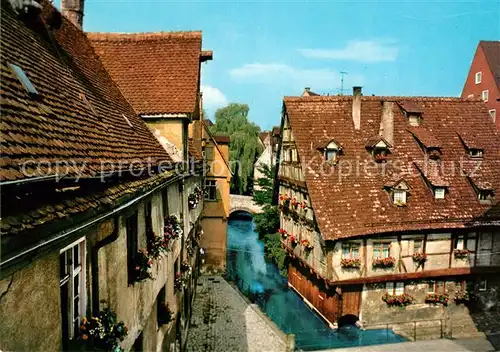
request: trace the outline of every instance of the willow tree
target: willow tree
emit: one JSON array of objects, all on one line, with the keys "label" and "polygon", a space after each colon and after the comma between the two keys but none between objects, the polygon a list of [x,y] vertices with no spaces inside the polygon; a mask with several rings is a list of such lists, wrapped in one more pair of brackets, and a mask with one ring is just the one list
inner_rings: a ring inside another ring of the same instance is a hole
[{"label": "willow tree", "polygon": [[262,151],[262,146],[259,142],[259,135],[260,129],[258,125],[249,121],[248,116],[249,109],[248,105],[242,104],[232,103],[225,107],[218,109],[215,114],[215,124],[211,127],[211,131],[215,134],[220,133],[228,134],[230,137],[229,151],[231,170],[233,173],[231,188],[232,193],[245,194],[251,191],[253,184],[253,168],[257,157]]}]

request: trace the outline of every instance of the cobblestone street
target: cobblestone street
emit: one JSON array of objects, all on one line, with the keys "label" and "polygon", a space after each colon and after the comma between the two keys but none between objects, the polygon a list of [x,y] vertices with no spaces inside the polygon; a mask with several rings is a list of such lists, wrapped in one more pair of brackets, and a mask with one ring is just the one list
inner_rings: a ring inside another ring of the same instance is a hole
[{"label": "cobblestone street", "polygon": [[226,352],[249,351],[261,352],[266,351],[285,351],[284,334],[277,333],[262,314],[255,310],[259,309],[245,301],[235,289],[223,278],[219,276],[203,276],[199,278],[196,296],[193,309],[187,344],[187,352],[214,351]]}]

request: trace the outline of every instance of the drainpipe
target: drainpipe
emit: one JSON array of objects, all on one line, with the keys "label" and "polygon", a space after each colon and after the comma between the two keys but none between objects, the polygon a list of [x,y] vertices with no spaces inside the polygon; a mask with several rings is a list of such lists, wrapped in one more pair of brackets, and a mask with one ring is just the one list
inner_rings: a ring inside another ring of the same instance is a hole
[{"label": "drainpipe", "polygon": [[99,276],[98,253],[99,249],[105,246],[114,242],[118,238],[119,232],[119,224],[118,217],[115,217],[114,222],[114,229],[111,235],[96,243],[92,249],[91,253],[92,287],[92,311],[94,315],[98,314],[100,310],[99,287]]}]

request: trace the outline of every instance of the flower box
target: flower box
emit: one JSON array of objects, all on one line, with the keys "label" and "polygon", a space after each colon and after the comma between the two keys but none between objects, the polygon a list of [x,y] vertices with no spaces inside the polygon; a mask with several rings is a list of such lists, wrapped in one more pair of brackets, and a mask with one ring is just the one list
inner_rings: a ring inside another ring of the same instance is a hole
[{"label": "flower box", "polygon": [[431,293],[427,295],[425,299],[425,303],[437,304],[441,304],[446,306],[448,304],[449,296],[447,293],[441,293],[443,294],[435,293]]},{"label": "flower box", "polygon": [[83,317],[80,326],[80,332],[78,340],[82,342],[82,344],[90,350],[111,351],[123,351],[119,344],[128,334],[128,329],[122,321],[117,321],[117,317],[115,313],[107,307],[96,315],[88,319]]},{"label": "flower box", "polygon": [[427,259],[427,254],[425,253],[419,252],[415,252],[412,257],[414,262],[420,263],[424,263]]},{"label": "flower box", "polygon": [[304,246],[306,250],[310,250],[309,251],[313,249],[314,247],[310,242],[309,240],[305,239],[303,240],[301,241],[303,242],[301,242],[303,246]]},{"label": "flower box", "polygon": [[382,298],[383,301],[389,306],[393,306],[404,307],[413,303],[414,301],[414,297],[406,293],[404,293],[401,295],[391,295],[387,293],[385,293]]},{"label": "flower box", "polygon": [[385,258],[374,258],[372,264],[373,268],[390,268],[394,267],[396,260],[394,257],[389,257]]},{"label": "flower box", "polygon": [[469,250],[465,249],[454,249],[453,253],[455,258],[458,259],[464,259],[468,258],[469,254]]},{"label": "flower box", "polygon": [[460,290],[460,291],[455,292],[454,299],[455,303],[458,304],[463,303],[467,303],[471,300],[471,296],[468,291],[464,290]]},{"label": "flower box", "polygon": [[149,270],[152,266],[153,262],[153,258],[149,256],[148,252],[144,249],[140,249],[137,253],[135,260],[135,264],[134,277],[133,276],[134,281],[138,282],[153,278]]},{"label": "flower box", "polygon": [[179,221],[176,216],[171,215],[164,218],[164,237],[169,240],[170,239],[175,239],[179,237],[182,233],[182,229],[180,225]]},{"label": "flower box", "polygon": [[352,259],[348,258],[345,258],[341,259],[341,266],[344,268],[360,268],[361,266],[361,260],[358,258]]}]

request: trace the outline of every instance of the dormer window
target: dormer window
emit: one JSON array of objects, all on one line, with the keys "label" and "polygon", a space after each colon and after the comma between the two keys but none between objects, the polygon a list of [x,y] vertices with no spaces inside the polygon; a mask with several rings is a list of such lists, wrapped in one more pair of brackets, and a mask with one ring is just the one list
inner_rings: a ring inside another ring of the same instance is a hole
[{"label": "dormer window", "polygon": [[389,149],[391,146],[383,137],[379,136],[374,136],[369,138],[365,146],[370,152],[374,158],[377,163],[386,162],[389,154],[391,153]]},{"label": "dormer window", "polygon": [[469,157],[474,158],[482,158],[483,156],[483,149],[473,148],[469,148],[468,151]]},{"label": "dormer window", "polygon": [[328,141],[330,142],[321,142],[317,148],[323,155],[324,160],[332,165],[337,163],[338,157],[341,154],[342,148],[340,145],[333,140]]},{"label": "dormer window", "polygon": [[494,196],[494,194],[493,190],[489,190],[479,189],[477,193],[478,194],[478,198],[480,201],[484,201],[487,202],[491,201]]},{"label": "dormer window", "polygon": [[422,116],[422,110],[415,104],[411,101],[401,101],[403,102],[399,102],[399,104],[405,115],[408,119],[410,126],[418,126],[421,124]]},{"label": "dormer window", "polygon": [[446,189],[443,187],[434,187],[434,195],[435,199],[444,199],[445,197]]},{"label": "dormer window", "polygon": [[405,206],[407,203],[408,198],[408,194],[410,189],[409,185],[403,180],[400,180],[395,183],[387,185],[386,184],[386,189],[389,191],[391,198],[393,204],[397,206]]},{"label": "dormer window", "polygon": [[479,201],[483,204],[491,204],[495,195],[495,191],[492,186],[490,182],[485,181],[480,178],[476,178],[469,176],[468,178],[473,188],[477,195]]}]

